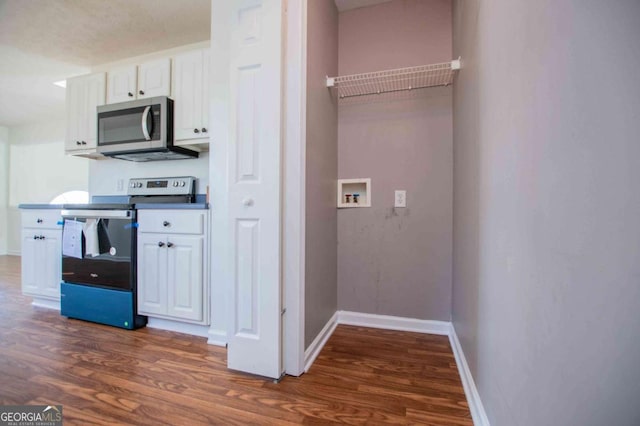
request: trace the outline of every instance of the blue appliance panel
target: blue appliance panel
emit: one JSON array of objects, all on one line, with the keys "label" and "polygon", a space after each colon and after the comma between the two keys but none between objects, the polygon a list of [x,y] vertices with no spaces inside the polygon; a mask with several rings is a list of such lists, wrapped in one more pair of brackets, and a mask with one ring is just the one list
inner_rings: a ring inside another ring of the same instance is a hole
[{"label": "blue appliance panel", "polygon": [[113,326],[128,329],[143,327],[147,322],[147,316],[135,315],[135,292],[115,290],[70,283],[61,282],[61,315],[71,318],[79,319]]}]

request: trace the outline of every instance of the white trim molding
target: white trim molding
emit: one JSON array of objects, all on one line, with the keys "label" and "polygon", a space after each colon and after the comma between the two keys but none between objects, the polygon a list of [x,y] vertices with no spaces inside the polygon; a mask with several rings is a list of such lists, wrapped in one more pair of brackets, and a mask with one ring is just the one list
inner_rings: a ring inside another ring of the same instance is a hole
[{"label": "white trim molding", "polygon": [[285,372],[290,375],[299,376],[305,372],[305,339],[304,335],[305,301],[305,211],[306,121],[306,50],[307,0],[288,0],[286,4],[287,10],[286,65],[284,69],[286,76],[284,101],[285,105],[283,149],[283,161],[282,238],[283,259],[282,264],[285,316],[283,328],[284,332],[283,360]]},{"label": "white trim molding", "polygon": [[211,345],[226,347],[227,345],[227,331],[224,329],[222,330],[211,327],[208,331],[208,339],[207,343]]},{"label": "white trim molding", "polygon": [[338,324],[337,317],[338,319],[338,312],[336,312],[325,325],[323,328],[313,341],[305,351],[305,366],[304,371],[307,372],[319,354],[329,338],[333,333]]},{"label": "white trim molding", "polygon": [[54,300],[43,298],[33,297],[32,304],[32,306],[36,307],[56,310],[60,311],[60,301],[58,300]]},{"label": "white trim molding", "polygon": [[477,389],[459,341],[453,324],[450,324],[450,331],[449,338],[463,386],[473,421],[475,426],[489,426],[490,424],[482,403]]},{"label": "white trim molding", "polygon": [[305,372],[308,371],[337,326],[341,324],[347,325],[403,331],[449,336],[450,342],[471,414],[475,426],[491,426],[488,419],[456,333],[453,323],[446,321],[425,320],[401,317],[344,311],[337,311],[310,345],[305,352]]},{"label": "white trim molding", "polygon": [[202,337],[208,337],[209,327],[202,325],[187,323],[157,318],[149,317],[146,327],[150,328],[176,332],[186,334]]},{"label": "white trim molding", "polygon": [[449,335],[449,331],[451,326],[451,322],[428,320],[424,320],[393,316],[361,313],[346,311],[338,311],[338,324],[378,328],[390,330],[406,331],[423,333],[441,335]]}]

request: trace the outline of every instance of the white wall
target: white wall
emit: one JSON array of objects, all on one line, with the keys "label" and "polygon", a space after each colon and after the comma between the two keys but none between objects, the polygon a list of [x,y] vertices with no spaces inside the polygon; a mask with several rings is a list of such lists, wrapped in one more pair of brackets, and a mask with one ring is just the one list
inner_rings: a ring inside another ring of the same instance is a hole
[{"label": "white wall", "polygon": [[12,253],[18,253],[20,249],[20,217],[17,208],[19,204],[30,203],[48,203],[56,196],[64,192],[74,190],[88,190],[88,159],[65,156],[64,150],[65,122],[55,121],[9,128],[9,173],[8,250]]},{"label": "white wall", "polygon": [[8,129],[5,127],[0,127],[0,255],[7,254],[7,232],[8,228],[7,223],[8,194],[9,166],[9,144]]},{"label": "white wall", "polygon": [[[89,165],[89,189],[90,195],[126,195],[128,178],[183,176],[195,176],[197,180],[196,193],[205,194],[208,183],[208,169],[209,157],[208,153],[200,153],[199,159],[189,159],[165,161],[143,162],[134,162],[116,159],[107,159],[91,161]],[[118,190],[118,180],[123,180],[122,190]]]}]

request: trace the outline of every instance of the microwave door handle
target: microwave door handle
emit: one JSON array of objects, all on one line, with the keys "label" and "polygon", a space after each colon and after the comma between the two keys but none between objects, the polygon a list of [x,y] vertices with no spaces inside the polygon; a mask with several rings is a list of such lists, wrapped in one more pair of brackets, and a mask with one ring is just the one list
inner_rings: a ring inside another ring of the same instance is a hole
[{"label": "microwave door handle", "polygon": [[143,112],[142,116],[141,125],[143,134],[145,138],[145,140],[151,140],[151,137],[149,133],[149,129],[147,125],[148,117],[149,113],[151,109],[151,106],[146,106]]}]

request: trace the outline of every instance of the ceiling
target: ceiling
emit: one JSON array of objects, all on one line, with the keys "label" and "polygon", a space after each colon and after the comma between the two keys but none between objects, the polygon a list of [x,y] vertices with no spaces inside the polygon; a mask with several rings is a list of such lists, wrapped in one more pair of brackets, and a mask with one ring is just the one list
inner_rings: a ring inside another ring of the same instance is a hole
[{"label": "ceiling", "polygon": [[[77,75],[89,73],[91,67],[174,47],[210,40],[211,0],[0,0],[0,126],[11,127],[64,118],[65,90],[52,83]],[[391,0],[334,0],[340,12],[386,2]]]},{"label": "ceiling", "polygon": [[64,119],[65,90],[52,84],[57,81],[89,72],[90,67],[178,46],[209,40],[210,34],[211,0],[0,0],[0,126],[11,127],[47,120]]}]

